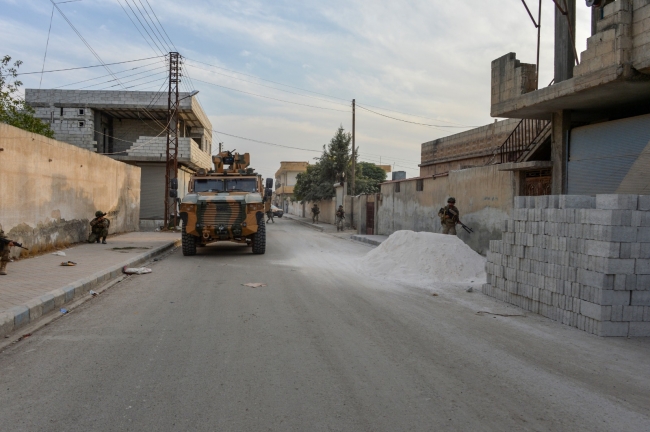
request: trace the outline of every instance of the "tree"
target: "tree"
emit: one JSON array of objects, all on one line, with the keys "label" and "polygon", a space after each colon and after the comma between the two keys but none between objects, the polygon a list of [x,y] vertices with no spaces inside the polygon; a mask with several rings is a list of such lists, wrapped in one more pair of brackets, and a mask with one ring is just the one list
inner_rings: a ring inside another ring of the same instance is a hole
[{"label": "tree", "polygon": [[[307,170],[303,173],[298,174],[296,184],[294,188],[294,199],[302,202],[326,200],[331,199],[335,194],[334,184],[347,181],[350,189],[351,167],[352,161],[350,144],[351,140],[351,134],[345,132],[341,125],[327,146],[323,146],[323,154],[318,158],[316,163],[308,166]],[[384,170],[374,164],[366,162],[361,162],[356,165],[355,189],[354,194],[362,194],[375,193],[379,191],[379,184],[387,178]],[[348,193],[353,193],[349,188]]]},{"label": "tree", "polygon": [[27,104],[19,94],[19,88],[23,83],[16,79],[18,75],[18,69],[23,62],[19,60],[10,65],[11,57],[7,55],[0,60],[0,122],[4,123],[32,132],[43,135],[50,138],[54,138],[54,133],[48,124],[35,117],[35,110]]},{"label": "tree", "polygon": [[376,193],[380,191],[380,183],[386,180],[386,172],[380,167],[372,163],[366,162],[359,162],[356,164],[355,189],[354,195]]}]

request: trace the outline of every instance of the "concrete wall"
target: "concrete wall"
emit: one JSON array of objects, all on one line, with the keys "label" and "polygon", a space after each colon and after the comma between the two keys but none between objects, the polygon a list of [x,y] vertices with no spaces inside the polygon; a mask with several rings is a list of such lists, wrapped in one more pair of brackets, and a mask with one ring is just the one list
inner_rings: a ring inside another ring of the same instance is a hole
[{"label": "concrete wall", "polygon": [[[489,248],[489,241],[500,238],[501,232],[501,223],[511,211],[513,200],[518,187],[515,175],[509,171],[498,171],[499,165],[490,166],[451,171],[448,176],[436,178],[410,179],[398,182],[389,182],[382,184],[376,220],[378,230],[376,234],[389,235],[398,230],[441,232],[440,220],[437,215],[439,209],[445,205],[448,197],[453,195],[456,199],[462,222],[474,229],[474,234],[468,234],[459,227],[458,236],[476,251],[485,255]],[[418,181],[422,181],[423,191],[417,191],[416,187]],[[395,183],[400,183],[400,192],[395,191]]]},{"label": "concrete wall", "polygon": [[111,221],[110,234],[137,230],[138,225],[140,190],[140,168],[128,165],[80,148],[0,123],[0,165],[3,169],[0,184],[0,224],[9,237],[23,243],[35,252],[86,240],[88,233],[88,223],[97,209],[106,212]]},{"label": "concrete wall", "polygon": [[[321,222],[333,224],[335,223],[335,219],[336,203],[334,199],[330,200],[316,202],[320,208],[319,221]],[[288,214],[301,217],[312,218],[311,209],[314,202],[305,202],[304,207],[305,211],[303,217],[303,205],[298,201],[288,202]]]},{"label": "concrete wall", "polygon": [[502,121],[496,121],[491,124],[421,144],[421,159],[420,176],[423,177],[460,169],[470,166],[479,166],[487,164],[497,148],[501,146],[519,123],[520,119],[510,119]]}]

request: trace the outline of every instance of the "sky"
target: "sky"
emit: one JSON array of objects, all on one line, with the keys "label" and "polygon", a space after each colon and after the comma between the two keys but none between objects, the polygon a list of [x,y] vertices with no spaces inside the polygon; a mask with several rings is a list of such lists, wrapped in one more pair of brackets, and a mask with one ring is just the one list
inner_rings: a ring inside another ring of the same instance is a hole
[{"label": "sky", "polygon": [[[313,161],[340,127],[352,131],[351,100],[356,99],[356,143],[360,160],[393,165],[394,171],[406,171],[408,177],[418,176],[421,144],[495,121],[490,116],[490,61],[514,51],[522,62],[535,64],[537,32],[521,0],[414,0],[395,2],[380,0],[341,1],[287,0],[264,1],[246,0],[80,0],[56,2],[65,19],[49,0],[0,0],[0,56],[9,55],[24,62],[19,71],[28,72],[95,65],[100,64],[93,52],[106,63],[149,58],[177,49],[184,59],[183,91],[199,90],[198,99],[212,122],[214,146],[223,141],[225,148],[251,153],[251,165],[266,177],[272,177],[282,161]],[[24,88],[119,89],[106,70],[100,67],[71,71],[20,76]],[[159,90],[166,80],[164,58],[109,66],[128,90]],[[553,76],[553,39],[554,3],[550,0],[542,0],[542,34],[540,62],[540,88],[549,84]],[[578,52],[585,50],[590,28],[590,10],[579,0],[577,6],[576,45]],[[538,2],[525,0],[536,16]]]}]

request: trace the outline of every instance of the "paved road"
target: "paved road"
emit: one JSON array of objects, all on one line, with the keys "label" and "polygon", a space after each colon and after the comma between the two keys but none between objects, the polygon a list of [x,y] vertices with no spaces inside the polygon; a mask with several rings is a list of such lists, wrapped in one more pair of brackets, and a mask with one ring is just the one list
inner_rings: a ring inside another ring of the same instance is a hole
[{"label": "paved road", "polygon": [[[420,289],[398,286],[361,275],[353,260],[370,247],[279,219],[270,227],[267,255],[255,256],[242,247],[224,246],[208,248],[195,257],[183,257],[179,251],[152,266],[153,274],[132,277],[0,354],[0,430],[20,431],[158,430],[163,431],[487,431],[525,430],[546,431],[647,431],[650,427],[650,341],[646,339],[601,339],[531,314],[526,317],[502,317],[475,312],[515,310],[461,286],[440,285],[438,297]],[[251,288],[240,285],[249,282],[266,282],[267,287]]]}]

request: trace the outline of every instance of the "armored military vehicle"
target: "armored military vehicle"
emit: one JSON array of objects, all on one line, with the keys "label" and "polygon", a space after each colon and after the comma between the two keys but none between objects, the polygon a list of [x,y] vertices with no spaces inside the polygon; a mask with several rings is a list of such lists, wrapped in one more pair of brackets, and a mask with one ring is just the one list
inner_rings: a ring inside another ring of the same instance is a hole
[{"label": "armored military vehicle", "polygon": [[249,167],[250,161],[249,153],[240,154],[233,151],[226,151],[212,157],[216,169],[209,171],[201,169],[190,179],[187,192],[180,205],[180,217],[182,221],[182,251],[185,256],[195,255],[198,247],[221,241],[241,243],[251,246],[253,254],[264,254],[266,246],[265,213],[270,210],[273,179],[267,179],[265,188],[261,176]]}]

